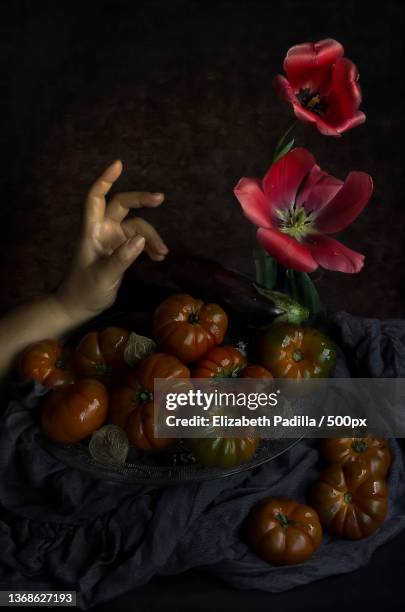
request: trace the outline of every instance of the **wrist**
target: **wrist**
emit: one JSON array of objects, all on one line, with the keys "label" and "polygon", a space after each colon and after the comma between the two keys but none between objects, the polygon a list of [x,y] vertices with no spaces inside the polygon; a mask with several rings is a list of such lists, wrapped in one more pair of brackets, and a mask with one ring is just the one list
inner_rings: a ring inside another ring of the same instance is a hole
[{"label": "wrist", "polygon": [[71,330],[80,325],[93,318],[96,314],[91,312],[84,308],[76,304],[63,292],[62,287],[48,296],[49,303],[55,314],[56,318],[60,320],[62,325],[66,332]]}]

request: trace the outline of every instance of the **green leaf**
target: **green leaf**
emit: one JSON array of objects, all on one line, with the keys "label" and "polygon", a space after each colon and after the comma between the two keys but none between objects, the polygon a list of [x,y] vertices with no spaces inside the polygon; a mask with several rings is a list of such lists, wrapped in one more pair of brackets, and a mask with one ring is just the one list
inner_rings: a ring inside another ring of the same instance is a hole
[{"label": "green leaf", "polygon": [[286,145],[284,145],[280,150],[278,149],[276,150],[273,159],[273,164],[289,152],[293,146],[295,141],[293,137]]}]

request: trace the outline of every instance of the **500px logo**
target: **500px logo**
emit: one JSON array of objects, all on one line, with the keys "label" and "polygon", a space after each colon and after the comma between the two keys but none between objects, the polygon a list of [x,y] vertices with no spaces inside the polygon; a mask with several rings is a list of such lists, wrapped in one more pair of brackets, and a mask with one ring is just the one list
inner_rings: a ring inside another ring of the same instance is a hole
[{"label": "500px logo", "polygon": [[204,412],[212,408],[221,406],[228,407],[242,407],[251,410],[255,410],[260,407],[272,407],[277,406],[280,391],[268,393],[248,393],[220,392],[217,390],[210,392],[204,392],[200,390],[191,389],[186,392],[172,393],[167,393],[165,404],[166,410],[173,411],[180,407],[184,407],[188,406],[201,408]]}]

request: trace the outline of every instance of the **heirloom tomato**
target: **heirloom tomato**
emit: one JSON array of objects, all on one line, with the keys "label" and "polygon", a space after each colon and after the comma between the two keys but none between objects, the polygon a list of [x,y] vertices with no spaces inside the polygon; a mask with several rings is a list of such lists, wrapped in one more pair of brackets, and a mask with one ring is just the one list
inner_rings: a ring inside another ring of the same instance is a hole
[{"label": "heirloom tomato", "polygon": [[211,348],[221,344],[227,331],[228,321],[227,315],[219,305],[211,303],[207,304],[186,294],[179,294],[168,298],[159,305],[154,314],[153,326],[155,339],[160,349],[175,356],[184,363],[189,363],[201,357]]},{"label": "heirloom tomato", "polygon": [[63,387],[53,390],[46,395],[44,399],[42,413],[42,427],[47,436],[57,442],[67,444],[77,442],[87,437],[102,426],[107,418],[108,408],[108,395],[105,387],[100,381],[89,379],[83,379],[67,387]]},{"label": "heirloom tomato", "polygon": [[195,458],[199,463],[205,466],[224,468],[229,468],[249,461],[253,456],[259,444],[259,439],[252,436],[242,438],[229,437],[205,438],[191,438],[187,440],[187,444],[192,451]]},{"label": "heirloom tomato", "polygon": [[343,465],[337,463],[329,465],[321,474],[312,491],[312,503],[319,515],[321,523],[332,533],[345,539],[355,540],[367,537],[378,529],[383,522],[387,512],[388,500],[388,492],[386,482],[381,477],[373,475],[368,467],[362,462],[356,461]]},{"label": "heirloom tomato", "polygon": [[140,450],[157,450],[168,447],[174,442],[170,439],[160,438],[154,438],[154,403],[153,398],[155,378],[167,379],[186,378],[190,377],[189,369],[175,357],[162,353],[155,353],[143,359],[131,374],[127,377],[126,382],[112,391],[110,406],[110,418],[111,422],[124,428],[131,443]]},{"label": "heirloom tomato", "polygon": [[230,378],[239,377],[247,365],[247,361],[245,356],[237,349],[229,345],[224,345],[213,348],[197,361],[193,370],[193,378]]},{"label": "heirloom tomato", "polygon": [[74,365],[77,375],[84,378],[93,378],[98,379],[109,386],[121,378],[128,370],[124,360],[124,351],[128,342],[129,334],[127,330],[116,327],[108,327],[99,331],[92,331],[86,334],[81,340],[76,348],[74,356]]},{"label": "heirloom tomato", "polygon": [[363,462],[369,467],[372,474],[381,478],[385,478],[388,472],[391,461],[391,455],[387,441],[381,438],[364,437],[366,438],[328,438],[321,441],[321,454],[327,463],[338,463],[343,465],[355,461]]},{"label": "heirloom tomato", "polygon": [[149,451],[156,451],[166,449],[174,444],[176,440],[169,438],[154,437],[154,406],[153,402],[147,402],[141,407],[131,413],[128,418],[125,430],[127,434],[129,442],[138,450]]},{"label": "heirloom tomato", "polygon": [[328,377],[335,363],[336,353],[334,344],[327,336],[317,329],[303,327],[299,325],[290,323],[276,323],[269,326],[259,342],[258,349],[258,362],[269,369],[275,378],[292,378],[296,379],[307,378],[319,378]]},{"label": "heirloom tomato", "polygon": [[21,355],[19,361],[19,370],[20,376],[23,380],[32,379],[36,380],[46,387],[56,387],[74,383],[74,375],[68,364],[64,358],[62,347],[56,340],[47,339],[36,343],[26,348]]},{"label": "heirloom tomato", "polygon": [[312,556],[321,543],[323,533],[317,512],[312,508],[290,499],[282,499],[266,498],[255,505],[248,516],[245,526],[248,544],[253,551],[267,563],[278,565],[297,564],[302,563]]}]

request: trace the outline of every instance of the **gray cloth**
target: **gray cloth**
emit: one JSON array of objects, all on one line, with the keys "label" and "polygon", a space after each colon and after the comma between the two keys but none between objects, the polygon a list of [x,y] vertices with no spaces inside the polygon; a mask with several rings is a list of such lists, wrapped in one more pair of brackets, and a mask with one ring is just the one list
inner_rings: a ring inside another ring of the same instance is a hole
[{"label": "gray cloth", "polygon": [[[39,431],[36,419],[42,388],[25,386],[20,391],[20,397],[11,401],[3,417],[0,430],[0,589],[69,589],[78,591],[78,606],[86,608],[119,595],[147,582],[154,575],[171,575],[197,567],[221,578],[238,589],[256,589],[279,592],[331,575],[351,571],[367,563],[376,548],[396,536],[405,526],[405,454],[401,443],[391,440],[393,462],[389,476],[390,505],[388,517],[381,529],[369,538],[356,542],[340,540],[326,534],[318,552],[306,564],[281,568],[268,565],[248,550],[242,536],[243,522],[253,505],[266,496],[289,496],[303,501],[310,485],[316,478],[320,468],[316,441],[304,440],[277,459],[251,472],[202,484],[174,486],[160,489],[151,487],[134,488],[95,480],[63,465],[43,450],[39,442]],[[335,375],[405,376],[405,322],[367,320],[340,313],[334,317],[332,328],[341,348]],[[350,355],[350,362],[345,361],[344,354]]]}]

